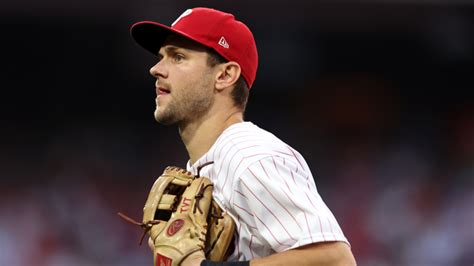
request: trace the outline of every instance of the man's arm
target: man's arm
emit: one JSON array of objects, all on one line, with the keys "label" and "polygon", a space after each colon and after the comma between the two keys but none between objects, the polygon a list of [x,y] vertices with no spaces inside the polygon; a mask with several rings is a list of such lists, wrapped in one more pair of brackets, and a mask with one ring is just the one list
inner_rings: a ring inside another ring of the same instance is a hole
[{"label": "man's arm", "polygon": [[356,262],[352,253],[348,245],[343,242],[319,242],[321,243],[316,243],[279,253],[273,254],[267,257],[259,258],[250,261],[250,266],[261,266],[296,265],[300,266],[311,265],[329,265],[340,266],[338,265],[351,266],[356,265]]}]

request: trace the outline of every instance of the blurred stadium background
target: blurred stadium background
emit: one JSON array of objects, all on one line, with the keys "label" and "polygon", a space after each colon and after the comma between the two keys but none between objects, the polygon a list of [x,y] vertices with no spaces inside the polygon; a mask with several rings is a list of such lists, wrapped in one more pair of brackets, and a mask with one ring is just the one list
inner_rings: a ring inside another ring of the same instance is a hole
[{"label": "blurred stadium background", "polygon": [[175,129],[155,124],[153,117],[155,91],[149,70],[155,60],[129,38],[128,26],[139,20],[154,20],[170,23],[187,8],[198,6],[213,7],[234,13],[254,31],[260,55],[260,66],[245,118],[271,131],[301,152],[312,168],[319,191],[338,219],[351,244],[359,265],[474,265],[474,99],[471,92],[474,87],[474,1],[420,0],[255,1],[220,1],[104,0],[60,1],[4,0],[0,9],[1,32],[0,163],[0,265],[151,265],[152,259],[146,246],[138,246],[140,230],[119,219],[115,212],[122,211],[138,219],[150,186],[166,165],[185,166],[187,155]]}]

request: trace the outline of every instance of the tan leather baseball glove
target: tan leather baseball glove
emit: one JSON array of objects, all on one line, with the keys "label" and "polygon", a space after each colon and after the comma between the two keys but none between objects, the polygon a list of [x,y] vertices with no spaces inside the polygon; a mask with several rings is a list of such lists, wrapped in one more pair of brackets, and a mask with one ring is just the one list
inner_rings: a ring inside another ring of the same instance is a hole
[{"label": "tan leather baseball glove", "polygon": [[154,257],[154,265],[167,265],[178,266],[186,257],[195,252],[202,250],[206,255],[207,259],[215,261],[224,261],[229,254],[235,226],[231,217],[224,213],[212,199],[212,183],[208,178],[196,176],[186,170],[176,167],[167,167],[161,176],[156,180],[151,189],[144,207],[142,224],[137,222],[121,213],[119,215],[131,223],[141,226],[144,230],[140,243],[140,245],[146,233],[150,236],[149,241]]}]

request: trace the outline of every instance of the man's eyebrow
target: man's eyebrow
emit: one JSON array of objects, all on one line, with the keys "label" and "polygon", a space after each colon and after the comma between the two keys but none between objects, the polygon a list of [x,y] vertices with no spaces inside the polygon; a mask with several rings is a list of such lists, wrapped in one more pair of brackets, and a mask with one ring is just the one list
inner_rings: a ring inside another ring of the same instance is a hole
[{"label": "man's eyebrow", "polygon": [[173,46],[168,46],[164,49],[168,52],[173,52],[179,49],[179,47]]},{"label": "man's eyebrow", "polygon": [[176,51],[180,49],[181,48],[174,46],[168,45],[164,47],[165,52],[169,54],[170,53],[176,52]]},{"label": "man's eyebrow", "polygon": [[[167,46],[161,48],[164,48],[159,50],[157,55],[162,57],[163,56],[163,52],[165,54],[171,54],[176,52],[179,48],[180,47],[172,46],[167,45]],[[163,51],[164,49],[164,52]]]}]

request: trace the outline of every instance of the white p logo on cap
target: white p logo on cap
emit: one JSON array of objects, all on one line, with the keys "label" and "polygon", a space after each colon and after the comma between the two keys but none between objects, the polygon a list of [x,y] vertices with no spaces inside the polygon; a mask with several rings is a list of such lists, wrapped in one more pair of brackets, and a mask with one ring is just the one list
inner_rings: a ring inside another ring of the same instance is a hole
[{"label": "white p logo on cap", "polygon": [[188,9],[180,15],[172,24],[171,26],[173,26],[182,19],[182,18],[187,16],[191,14],[192,13],[192,9]]}]

